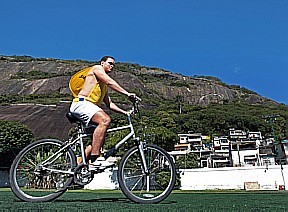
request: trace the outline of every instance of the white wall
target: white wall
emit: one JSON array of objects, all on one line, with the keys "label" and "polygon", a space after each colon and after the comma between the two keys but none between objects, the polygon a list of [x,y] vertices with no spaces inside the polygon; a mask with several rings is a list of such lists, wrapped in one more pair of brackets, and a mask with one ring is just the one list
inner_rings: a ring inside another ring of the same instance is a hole
[{"label": "white wall", "polygon": [[[189,169],[180,169],[181,185],[181,190],[197,190],[220,189],[244,189],[244,182],[256,182],[260,185],[260,190],[278,190],[280,185],[284,185],[287,191],[288,189],[288,165],[283,165],[283,173],[280,166],[272,165],[274,166],[263,167],[256,166],[250,167],[235,167],[213,168]],[[117,167],[113,170],[105,170],[105,172],[95,175],[95,176],[92,182],[83,188],[93,190],[96,189],[118,189],[119,187],[117,177]]]},{"label": "white wall", "polygon": [[104,189],[113,190],[118,188],[117,172],[117,168],[116,170],[110,169],[106,169],[104,172],[94,175],[94,179],[88,184],[85,187],[84,185],[84,189],[93,190],[100,189]]},{"label": "white wall", "polygon": [[283,165],[283,172],[281,171],[281,167],[274,165],[275,166],[261,167],[256,166],[250,167],[229,167],[221,168],[187,169],[185,170],[181,169],[181,190],[195,190],[218,189],[244,189],[244,182],[257,182],[260,186],[260,190],[278,190],[280,185],[284,185],[288,190],[288,165]]}]

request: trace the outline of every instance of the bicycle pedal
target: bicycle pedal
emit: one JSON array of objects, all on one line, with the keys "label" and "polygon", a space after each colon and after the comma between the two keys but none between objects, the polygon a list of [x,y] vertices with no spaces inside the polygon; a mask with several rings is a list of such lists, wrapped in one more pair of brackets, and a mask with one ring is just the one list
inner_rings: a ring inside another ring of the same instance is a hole
[{"label": "bicycle pedal", "polygon": [[96,174],[104,172],[105,169],[102,169],[98,168],[94,170],[91,170],[92,175],[93,174]]}]

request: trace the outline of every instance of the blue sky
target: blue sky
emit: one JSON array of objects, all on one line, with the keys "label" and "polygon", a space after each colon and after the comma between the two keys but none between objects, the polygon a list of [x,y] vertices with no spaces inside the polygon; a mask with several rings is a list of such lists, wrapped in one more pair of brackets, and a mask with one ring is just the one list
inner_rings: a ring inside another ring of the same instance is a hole
[{"label": "blue sky", "polygon": [[99,1],[95,0],[1,0],[0,17],[1,32],[0,37],[0,55],[28,55],[34,57],[43,57],[61,59],[80,59],[92,61],[98,60],[104,55],[112,55],[120,62],[126,62],[137,63],[144,66],[161,68],[176,73],[180,73],[187,76],[204,75],[217,77],[227,84],[236,84],[254,91],[263,96],[281,103],[288,104],[288,87],[287,83],[288,71],[288,0],[282,0],[122,0]]}]

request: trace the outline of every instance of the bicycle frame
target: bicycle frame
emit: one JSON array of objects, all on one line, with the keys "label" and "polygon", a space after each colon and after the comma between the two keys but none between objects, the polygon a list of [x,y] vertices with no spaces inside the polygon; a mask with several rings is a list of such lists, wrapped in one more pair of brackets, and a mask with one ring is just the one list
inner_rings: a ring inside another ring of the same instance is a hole
[{"label": "bicycle frame", "polygon": [[[65,145],[62,147],[55,153],[48,158],[43,162],[40,165],[43,170],[46,170],[58,173],[73,174],[75,173],[72,171],[67,171],[57,170],[45,167],[45,165],[48,165],[54,162],[62,153],[67,151],[66,149],[71,147],[77,143],[80,144],[81,154],[82,158],[82,162],[83,164],[87,164],[85,153],[85,149],[83,141],[83,138],[85,138],[89,136],[93,133],[86,133],[84,127],[82,123],[78,122],[77,124],[78,124],[77,128],[78,130],[76,139],[72,136],[69,140],[64,143]],[[124,130],[127,129],[130,129],[130,132],[121,140],[113,147],[109,150],[108,150],[104,156],[105,159],[115,154],[118,149],[130,139],[133,138],[134,141],[138,141],[138,147],[142,161],[143,169],[144,173],[148,173],[148,170],[144,154],[144,150],[145,146],[144,142],[140,141],[140,139],[136,137],[134,129],[132,122],[131,115],[135,110],[134,106],[133,109],[127,115],[128,123],[129,124],[124,126],[120,127],[111,128],[107,130],[107,134],[108,133]]]},{"label": "bicycle frame", "polygon": [[130,129],[130,132],[112,148],[104,155],[105,160],[106,159],[110,156],[114,154],[124,143],[132,137],[135,139],[135,133],[131,118],[130,114],[127,115],[128,119],[128,122],[129,124],[125,126],[112,128],[107,130],[107,133],[119,131],[127,129]]}]

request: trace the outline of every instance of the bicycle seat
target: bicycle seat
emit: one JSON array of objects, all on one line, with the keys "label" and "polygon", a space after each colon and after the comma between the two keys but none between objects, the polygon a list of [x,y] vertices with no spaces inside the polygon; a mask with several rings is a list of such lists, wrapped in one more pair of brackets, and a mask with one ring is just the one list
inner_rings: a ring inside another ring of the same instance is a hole
[{"label": "bicycle seat", "polygon": [[71,124],[75,123],[79,124],[77,123],[81,123],[84,127],[85,132],[88,133],[93,133],[95,129],[97,126],[97,124],[89,124],[89,126],[85,126],[85,123],[70,112],[67,112],[66,114],[66,118],[68,119]]},{"label": "bicycle seat", "polygon": [[67,112],[66,115],[67,120],[68,119],[71,124],[80,122],[83,123],[82,121],[70,112]]}]

